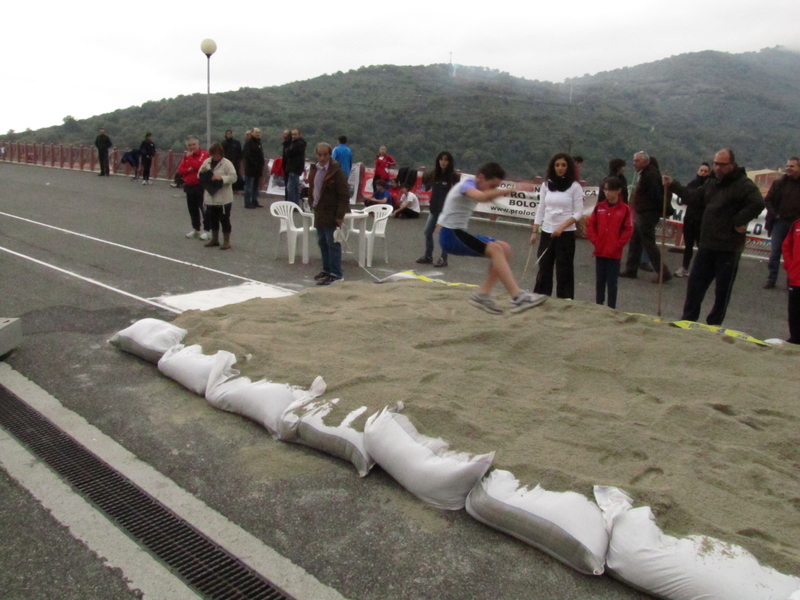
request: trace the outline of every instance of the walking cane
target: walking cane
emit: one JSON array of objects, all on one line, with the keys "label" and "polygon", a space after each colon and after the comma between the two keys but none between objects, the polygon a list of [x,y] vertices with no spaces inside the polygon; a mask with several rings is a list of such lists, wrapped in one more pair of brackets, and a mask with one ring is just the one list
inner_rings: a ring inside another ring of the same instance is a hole
[{"label": "walking cane", "polygon": [[[665,235],[662,235],[660,265],[658,277],[658,282],[659,288],[658,297],[657,316],[661,318],[662,310],[662,303],[663,283],[665,264],[664,260],[665,256]],[[668,186],[664,186],[664,191],[662,209],[662,219],[664,228],[666,225],[666,217],[668,197]]]}]

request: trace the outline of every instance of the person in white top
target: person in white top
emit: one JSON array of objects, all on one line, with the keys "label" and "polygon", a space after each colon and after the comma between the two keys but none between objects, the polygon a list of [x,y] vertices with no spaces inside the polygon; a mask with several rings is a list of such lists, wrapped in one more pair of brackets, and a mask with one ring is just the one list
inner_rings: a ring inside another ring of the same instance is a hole
[{"label": "person in white top", "polygon": [[537,254],[539,265],[534,292],[551,296],[553,289],[553,272],[555,266],[556,280],[556,297],[574,299],[574,271],[575,237],[576,225],[583,215],[584,191],[576,180],[575,167],[572,157],[565,153],[558,153],[551,158],[546,175],[546,180],[541,186],[539,203],[532,227],[531,246],[539,239]]},{"label": "person in white top", "polygon": [[414,193],[410,191],[410,186],[404,183],[401,187],[401,194],[400,203],[397,209],[392,214],[393,217],[398,218],[419,218],[420,214],[420,206],[418,198]]}]

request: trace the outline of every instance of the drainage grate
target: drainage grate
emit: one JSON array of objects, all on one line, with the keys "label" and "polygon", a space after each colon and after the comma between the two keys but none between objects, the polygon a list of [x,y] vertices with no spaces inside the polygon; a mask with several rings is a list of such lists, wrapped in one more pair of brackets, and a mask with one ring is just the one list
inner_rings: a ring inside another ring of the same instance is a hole
[{"label": "drainage grate", "polygon": [[148,550],[191,588],[206,598],[225,600],[291,600],[291,598],[228,552],[205,536],[118,472],[102,461],[4,387],[0,385],[0,424],[82,495],[104,513],[131,537]]}]

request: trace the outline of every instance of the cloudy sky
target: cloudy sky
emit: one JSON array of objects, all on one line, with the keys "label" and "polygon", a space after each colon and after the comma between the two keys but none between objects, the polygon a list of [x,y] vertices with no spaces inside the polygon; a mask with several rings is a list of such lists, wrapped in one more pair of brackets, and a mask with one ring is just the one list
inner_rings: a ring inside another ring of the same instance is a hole
[{"label": "cloudy sky", "polygon": [[115,2],[92,0],[51,5],[22,0],[4,8],[5,38],[4,84],[0,100],[0,132],[60,124],[67,114],[80,119],[153,100],[206,91],[206,59],[200,49],[201,40],[212,37],[219,47],[211,62],[211,92],[277,85],[374,64],[423,65],[448,62],[497,69],[519,77],[559,82],[564,79],[653,61],[679,54],[710,49],[738,53],[781,45],[800,50],[797,4],[788,0],[737,0],[708,4],[687,0],[644,2],[574,0],[570,2],[434,2],[415,0],[394,3],[357,0],[350,2],[258,2],[251,0],[228,2]]}]

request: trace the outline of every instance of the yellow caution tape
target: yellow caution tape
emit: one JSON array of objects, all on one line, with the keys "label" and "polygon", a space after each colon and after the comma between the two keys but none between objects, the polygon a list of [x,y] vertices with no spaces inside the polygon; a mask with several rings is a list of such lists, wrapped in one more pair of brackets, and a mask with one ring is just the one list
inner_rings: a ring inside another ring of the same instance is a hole
[{"label": "yellow caution tape", "polygon": [[759,345],[766,346],[770,345],[764,342],[746,334],[738,331],[719,326],[715,326],[689,321],[683,320],[681,321],[670,322],[671,325],[684,329],[697,329],[729,336],[741,340],[755,343]]}]

